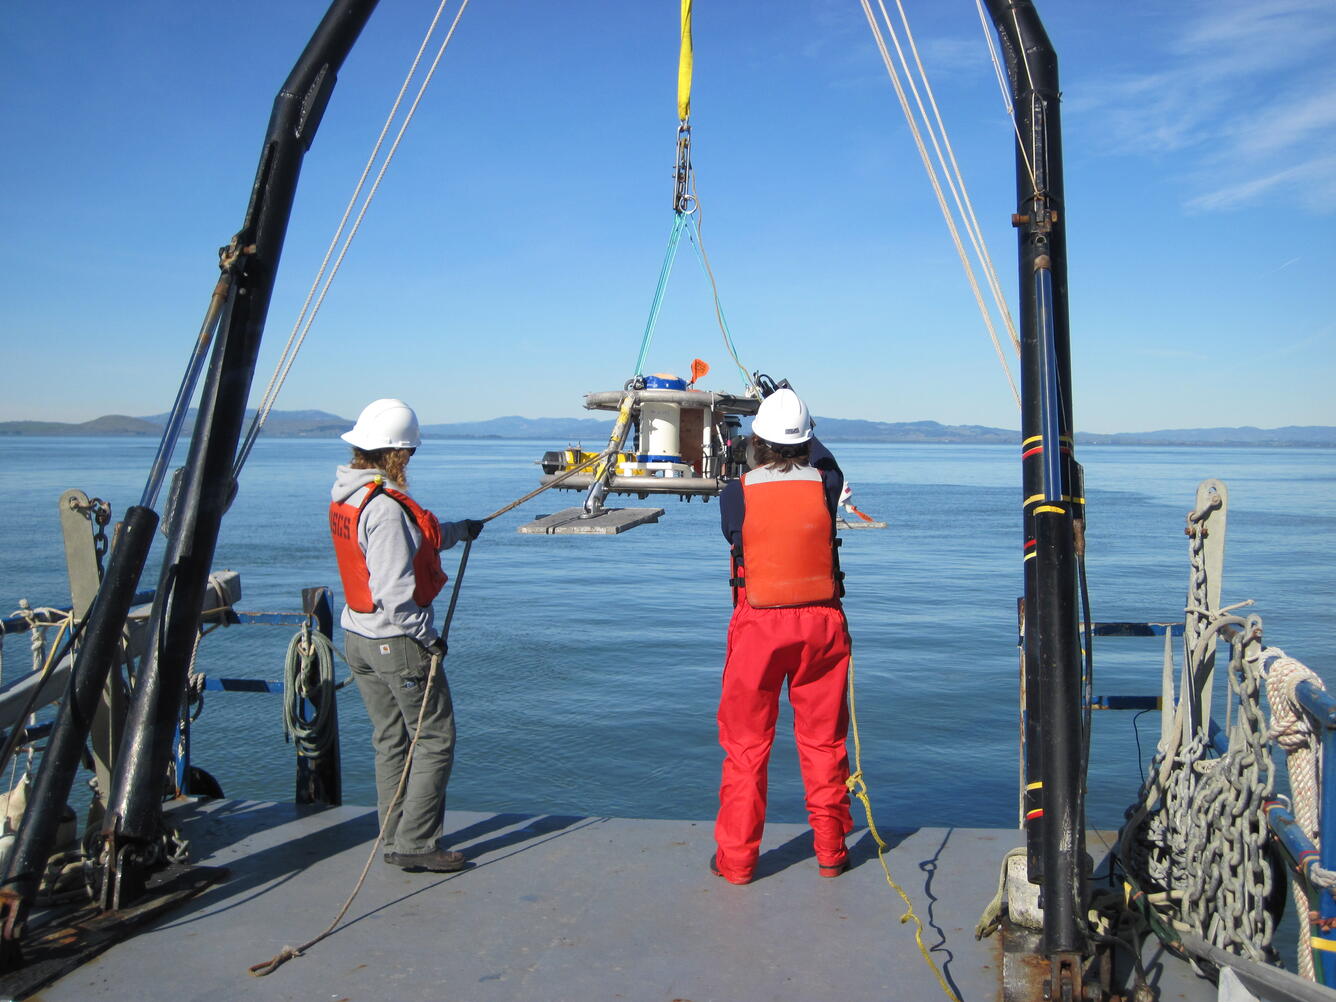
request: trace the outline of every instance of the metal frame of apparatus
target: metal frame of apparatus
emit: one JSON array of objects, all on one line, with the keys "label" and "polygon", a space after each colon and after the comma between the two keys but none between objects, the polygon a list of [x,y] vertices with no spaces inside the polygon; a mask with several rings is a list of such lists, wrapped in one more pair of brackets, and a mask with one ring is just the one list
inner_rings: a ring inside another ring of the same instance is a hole
[{"label": "metal frame of apparatus", "polygon": [[[709,391],[652,388],[590,393],[585,398],[586,409],[619,411],[629,405],[630,421],[619,421],[614,430],[615,454],[622,454],[632,424],[638,428],[636,456],[602,464],[589,474],[578,474],[556,489],[588,490],[585,511],[596,514],[608,493],[635,495],[642,499],[651,494],[670,494],[684,498],[717,496],[725,478],[736,476],[741,463],[729,452],[741,436],[740,417],[755,414],[759,402],[751,398]],[[544,463],[544,483],[559,471]]]},{"label": "metal frame of apparatus", "polygon": [[[745,470],[740,418],[755,414],[760,402],[752,397],[687,388],[681,379],[651,376],[634,379],[625,390],[589,393],[585,398],[585,408],[618,413],[602,459],[592,462],[599,454],[573,449],[547,452],[541,461],[544,483],[559,489],[586,491],[584,505],[541,518],[518,528],[521,533],[611,533],[656,520],[663,512],[661,508],[617,509],[604,507],[608,494],[637,495],[638,499],[669,494],[685,500],[718,496],[726,481]],[[626,449],[633,427],[636,431],[634,452]],[[589,466],[588,472],[570,472],[583,464]]]}]

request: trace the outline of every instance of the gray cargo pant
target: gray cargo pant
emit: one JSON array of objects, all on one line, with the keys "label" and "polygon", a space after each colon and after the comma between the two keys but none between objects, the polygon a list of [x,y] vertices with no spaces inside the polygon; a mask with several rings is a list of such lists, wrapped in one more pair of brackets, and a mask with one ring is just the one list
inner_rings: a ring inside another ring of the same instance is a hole
[{"label": "gray cargo pant", "polygon": [[383,827],[385,851],[406,854],[434,851],[441,835],[447,782],[452,768],[455,732],[451,695],[443,669],[438,669],[402,797],[394,811],[388,811],[403,771],[421,707],[431,658],[424,648],[410,637],[367,638],[344,630],[345,654],[370,718],[374,751],[378,814]]}]

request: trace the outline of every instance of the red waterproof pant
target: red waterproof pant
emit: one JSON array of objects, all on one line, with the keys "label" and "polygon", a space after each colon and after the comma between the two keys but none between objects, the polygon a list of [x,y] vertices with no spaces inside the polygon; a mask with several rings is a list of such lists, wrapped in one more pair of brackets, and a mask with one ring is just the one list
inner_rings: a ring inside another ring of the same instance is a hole
[{"label": "red waterproof pant", "polygon": [[794,716],[794,730],[816,856],[821,866],[838,866],[846,860],[845,836],[852,830],[847,781],[849,770],[846,743],[848,712],[846,697],[850,642],[843,610],[835,603],[786,608],[754,609],[740,596],[730,623],[718,718],[720,744],[725,751],[715,835],[717,846],[716,863],[721,875],[736,883],[750,879],[758,856],[766,811],[768,762],[774,738],[780,692],[787,679]]}]

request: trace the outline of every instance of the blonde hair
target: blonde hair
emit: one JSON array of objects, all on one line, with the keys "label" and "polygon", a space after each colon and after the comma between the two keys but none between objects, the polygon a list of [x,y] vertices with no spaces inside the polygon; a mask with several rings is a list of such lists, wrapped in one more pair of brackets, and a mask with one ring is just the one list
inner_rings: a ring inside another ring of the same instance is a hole
[{"label": "blonde hair", "polygon": [[389,480],[401,487],[407,488],[406,466],[414,450],[403,448],[387,448],[375,450],[364,450],[354,447],[350,466],[354,469],[375,469],[383,472]]}]

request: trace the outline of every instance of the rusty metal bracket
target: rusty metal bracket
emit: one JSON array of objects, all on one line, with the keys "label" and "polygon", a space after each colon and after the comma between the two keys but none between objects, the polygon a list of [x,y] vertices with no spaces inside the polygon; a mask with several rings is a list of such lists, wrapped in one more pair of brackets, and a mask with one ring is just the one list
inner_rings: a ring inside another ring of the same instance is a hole
[{"label": "rusty metal bracket", "polygon": [[142,898],[128,908],[111,912],[103,911],[95,901],[70,910],[57,909],[41,915],[31,923],[24,936],[21,950],[17,939],[0,939],[0,998],[28,998],[43,987],[69,973],[133,934],[135,930],[228,877],[226,868],[172,866],[155,874],[148,883]]}]

